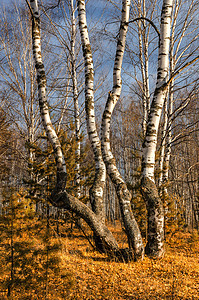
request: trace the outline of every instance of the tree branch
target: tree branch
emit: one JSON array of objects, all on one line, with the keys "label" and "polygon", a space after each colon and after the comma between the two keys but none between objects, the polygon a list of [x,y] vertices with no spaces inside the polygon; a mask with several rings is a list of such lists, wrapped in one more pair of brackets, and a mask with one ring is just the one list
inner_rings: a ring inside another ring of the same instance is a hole
[{"label": "tree branch", "polygon": [[27,4],[33,19],[35,18],[33,13],[32,9],[28,0],[25,0]]},{"label": "tree branch", "polygon": [[172,74],[168,81],[166,82],[158,88],[157,87],[156,92],[161,90],[165,90],[176,76],[182,71],[189,66],[195,62],[199,59],[199,56],[196,57],[192,60],[188,62],[178,70]]},{"label": "tree branch", "polygon": [[134,21],[144,20],[148,21],[150,23],[157,33],[160,40],[160,33],[158,29],[154,23],[149,19],[145,17],[139,17],[137,18],[136,18],[132,20],[129,21],[128,24],[131,23],[136,22]]}]

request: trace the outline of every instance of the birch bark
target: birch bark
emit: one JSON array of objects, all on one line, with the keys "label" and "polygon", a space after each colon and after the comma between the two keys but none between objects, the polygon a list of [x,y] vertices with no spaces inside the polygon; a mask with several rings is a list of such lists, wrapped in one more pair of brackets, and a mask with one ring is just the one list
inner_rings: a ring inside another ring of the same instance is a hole
[{"label": "birch bark", "polygon": [[[19,7],[15,7],[12,13],[19,20],[17,27],[15,22],[10,20],[5,10],[1,18],[4,24],[4,30],[0,37],[0,42],[2,49],[1,53],[4,57],[4,58],[0,66],[1,86],[7,87],[9,91],[9,96],[6,102],[13,108],[8,110],[9,115],[16,127],[18,132],[25,139],[27,147],[27,157],[26,157],[29,175],[29,179],[26,180],[34,180],[33,172],[34,152],[32,148],[37,132],[39,119],[38,108],[36,104],[35,93],[35,74],[33,62],[33,58],[31,52],[31,35],[28,30],[29,26],[29,21],[25,19]],[[18,37],[13,40],[13,36]]]},{"label": "birch bark", "polygon": [[77,198],[80,198],[81,194],[80,183],[80,154],[81,156],[80,147],[80,123],[79,106],[78,99],[77,78],[76,69],[75,48],[75,44],[76,30],[75,11],[73,3],[73,0],[71,0],[71,19],[72,23],[71,34],[71,57],[72,75],[73,91],[74,111],[75,124],[76,144],[76,170],[75,183],[77,186]]},{"label": "birch bark", "polygon": [[[169,168],[169,164],[171,152],[171,145],[172,133],[171,128],[172,124],[171,119],[173,111],[173,93],[174,79],[173,79],[170,84],[169,88],[168,97],[168,103],[169,104],[165,103],[164,114],[164,119],[163,138],[164,138],[161,151],[160,164],[159,169],[160,173],[159,182],[159,187],[162,195],[166,196],[167,192],[167,188],[166,186],[168,182]],[[174,38],[177,19],[178,14],[180,6],[178,0],[176,0],[175,3],[173,11],[172,24],[170,42],[169,60],[170,70],[169,69],[170,77],[174,72]]]},{"label": "birch bark", "polygon": [[94,80],[93,61],[91,47],[88,33],[86,16],[85,1],[79,0],[77,3],[78,8],[79,24],[84,59],[85,69],[85,105],[87,125],[87,130],[93,151],[95,159],[95,176],[94,183],[90,190],[90,197],[91,205],[93,210],[98,216],[102,222],[105,222],[105,212],[103,200],[103,193],[105,184],[106,176],[106,171],[101,152],[101,143],[97,132],[95,116],[94,105],[94,93],[93,88]]},{"label": "birch bark", "polygon": [[160,150],[159,167],[158,187],[160,191],[160,195],[162,194],[162,190],[163,176],[163,168],[165,155],[166,147],[166,140],[168,119],[168,115],[167,106],[168,106],[167,101],[167,95],[164,102],[163,111],[163,125],[162,132],[161,137],[162,135],[162,140]]},{"label": "birch bark", "polygon": [[[182,50],[179,55],[180,46],[184,37],[185,37],[187,29],[190,27],[191,15],[196,8],[194,8],[194,0],[191,1],[186,14],[180,30],[180,35],[176,34],[175,37],[177,21],[180,10],[183,6],[183,2],[178,0],[174,0],[174,7],[172,17],[172,24],[170,42],[170,50],[169,54],[170,62],[169,60],[170,66],[170,77],[174,74],[176,66],[179,60],[182,56],[188,49],[191,45],[195,37],[193,38],[191,43]],[[174,91],[174,87],[175,79],[172,79],[169,86],[168,112],[167,113],[168,119],[166,140],[165,143],[164,160],[162,165],[163,167],[161,171],[162,181],[163,185],[161,190],[166,197],[168,193],[167,187],[168,183],[169,169],[169,165],[171,152],[172,134],[172,125],[173,111]]]},{"label": "birch bark", "polygon": [[142,193],[146,201],[148,213],[148,239],[145,251],[149,255],[155,257],[161,257],[164,252],[164,216],[163,205],[158,193],[154,177],[155,157],[157,142],[157,137],[159,124],[164,101],[167,90],[162,86],[166,82],[169,70],[169,49],[170,41],[171,19],[173,0],[164,0],[163,2],[161,16],[160,41],[158,60],[157,81],[149,115],[146,134],[143,145],[142,177],[141,183],[142,185]]},{"label": "birch bark", "polygon": [[[164,141],[161,157],[160,173],[159,186],[161,189],[161,193],[164,195],[164,199],[167,193],[167,187],[169,172],[169,167],[171,151],[172,129],[171,130],[172,125],[172,121],[171,121],[173,110],[173,95],[174,79],[173,79],[170,84],[169,89],[168,110],[168,112],[166,108],[165,114],[166,122],[165,121],[164,132],[164,137],[165,135]],[[174,74],[174,56],[173,58],[174,53],[173,49],[174,45],[174,35],[177,17],[178,11],[178,1],[176,1],[176,8],[175,10],[173,24],[171,32],[170,45],[170,74]],[[162,189],[161,187],[162,183],[163,184]]]},{"label": "birch bark", "polygon": [[[144,67],[143,52],[142,35],[141,21],[138,21],[138,28],[139,46],[139,56],[141,67],[142,76],[143,88],[143,120],[142,125],[143,131],[143,135],[144,137],[146,133],[147,121],[148,117],[147,108],[146,88],[146,80]],[[141,17],[141,10],[139,10],[139,17]]]},{"label": "birch bark", "polygon": [[[150,112],[150,97],[149,80],[149,67],[148,63],[149,61],[148,46],[149,40],[148,42],[149,37],[150,25],[149,23],[148,33],[146,30],[146,22],[147,21],[143,20],[144,26],[143,36],[144,46],[144,52],[145,66],[144,64],[145,70],[145,89],[146,101],[147,117],[147,119]],[[143,0],[143,15],[144,19],[146,17],[146,13],[145,0]],[[153,14],[155,7],[156,1],[154,1],[154,8],[152,11],[151,18],[153,15]]]},{"label": "birch bark", "polygon": [[[148,33],[146,30],[146,22],[144,19],[143,21],[139,20],[138,23],[138,28],[139,46],[141,70],[142,75],[143,87],[143,121],[142,125],[143,129],[143,136],[145,136],[149,111],[150,111],[150,98],[149,81],[148,62],[149,58],[148,51],[148,40],[149,36],[150,24],[149,23]],[[141,1],[139,1],[138,5],[138,9],[139,17],[142,18],[140,17],[146,18],[146,15],[145,0]],[[154,6],[155,8],[155,5],[156,1],[155,1]],[[142,9],[142,4],[143,6],[143,12]],[[142,29],[142,25],[143,23],[143,27]]]},{"label": "birch bark", "polygon": [[50,117],[49,112],[48,106],[46,98],[46,79],[44,65],[42,60],[41,49],[40,24],[40,20],[39,16],[37,0],[33,0],[27,3],[30,9],[32,16],[32,32],[33,48],[33,52],[37,74],[38,90],[39,103],[42,120],[43,125],[48,136],[48,138],[52,145],[55,153],[57,168],[57,182],[56,186],[49,199],[52,204],[57,207],[67,209],[81,217],[86,221],[100,241],[106,251],[114,255],[120,255],[120,251],[117,243],[115,239],[111,233],[101,220],[101,218],[88,208],[85,204],[81,202],[76,198],[68,194],[65,189],[66,175],[66,170],[64,158],[62,152],[60,143],[52,124]]},{"label": "birch bark", "polygon": [[141,234],[138,226],[133,214],[131,207],[131,195],[127,188],[125,183],[116,166],[115,159],[111,151],[110,140],[110,123],[112,114],[115,106],[120,96],[122,84],[121,83],[121,70],[124,52],[125,48],[126,36],[128,27],[130,4],[130,0],[124,0],[122,3],[122,15],[120,28],[119,35],[116,52],[113,74],[113,87],[111,92],[109,93],[105,108],[102,119],[101,131],[102,151],[104,162],[105,162],[107,171],[111,179],[114,184],[119,201],[121,213],[129,243],[129,247],[134,249],[135,259],[142,258],[144,253],[144,249]]},{"label": "birch bark", "polygon": [[32,0],[34,1],[30,1],[30,4],[33,16],[32,19],[32,32],[33,54],[34,60],[37,73],[38,93],[38,97],[41,117],[43,125],[49,140],[53,147],[55,155],[57,167],[57,188],[64,189],[66,180],[66,169],[64,157],[62,152],[60,143],[56,133],[53,127],[50,117],[48,105],[46,97],[46,78],[44,66],[42,59],[41,50],[40,24],[38,9],[37,0]]},{"label": "birch bark", "polygon": [[[193,7],[193,1],[191,1],[189,8],[185,17],[183,27],[182,25],[181,35],[178,39],[177,45],[175,48],[175,31],[177,23],[177,19],[180,9],[182,5],[182,1],[180,0],[181,1],[176,0],[175,2],[175,6],[173,14],[173,21],[171,30],[170,47],[170,75],[174,74],[176,64],[177,64],[179,58],[182,54],[177,58],[177,57],[181,43],[186,31],[188,22],[188,18]],[[171,152],[172,134],[172,121],[173,111],[174,89],[174,84],[175,80],[173,79],[170,84],[169,89],[169,96],[168,113],[167,136],[166,140],[165,153],[163,165],[162,177],[163,185],[163,192],[166,197],[168,193],[168,192],[167,188],[169,176],[169,168]],[[183,53],[187,50],[187,46],[183,51]]]}]

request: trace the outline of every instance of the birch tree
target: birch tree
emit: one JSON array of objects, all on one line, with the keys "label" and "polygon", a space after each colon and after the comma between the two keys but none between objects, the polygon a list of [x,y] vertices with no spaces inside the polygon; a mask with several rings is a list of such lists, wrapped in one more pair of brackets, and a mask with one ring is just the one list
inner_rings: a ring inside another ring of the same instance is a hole
[{"label": "birch tree", "polygon": [[74,197],[67,193],[65,189],[66,178],[67,176],[64,158],[59,140],[51,122],[48,105],[46,97],[46,79],[44,65],[42,60],[41,49],[40,24],[40,20],[39,16],[37,0],[34,0],[30,2],[27,1],[32,17],[32,32],[33,48],[33,52],[37,74],[38,90],[38,94],[40,110],[43,125],[47,134],[49,140],[54,150],[56,160],[57,170],[57,178],[56,185],[50,197],[50,201],[54,206],[67,209],[75,213],[86,221],[93,231],[95,235],[101,239],[101,242],[106,250],[110,253],[115,254],[119,251],[118,245],[114,238],[108,229],[97,215],[84,204]]},{"label": "birch tree", "polygon": [[[181,64],[186,62],[187,56],[192,58],[197,56],[198,47],[197,43],[198,37],[197,26],[194,26],[195,14],[199,5],[195,1],[191,1],[189,4],[182,24],[178,25],[178,21],[183,10],[184,2],[176,0],[174,3],[172,18],[172,24],[170,42],[170,53],[169,51],[170,63],[169,68],[170,76],[176,72],[179,67],[179,63]],[[166,195],[168,194],[167,187],[169,176],[169,164],[171,152],[172,139],[176,137],[172,136],[172,127],[174,126],[175,120],[174,114],[176,114],[174,105],[175,81],[175,77],[171,81],[169,88],[168,101],[168,109],[166,114],[165,114],[167,127],[165,130],[163,137],[165,141],[164,151],[165,155],[161,157],[161,161],[165,161],[162,164],[163,166],[161,174],[164,193]],[[195,86],[191,81],[186,79],[186,89],[189,85],[192,90],[190,91],[190,98],[188,97],[187,101],[182,101],[178,108],[178,114],[181,110],[183,111],[189,103],[191,98],[192,91],[194,94]],[[186,47],[184,47],[186,36],[190,34],[190,29],[192,33],[190,40]],[[190,77],[191,69],[186,72],[190,75],[187,76]]]},{"label": "birch tree", "polygon": [[[122,5],[122,13],[113,71],[113,87],[109,93],[102,119],[101,130],[101,142],[98,133],[94,105],[94,77],[93,58],[87,25],[85,1],[77,0],[78,15],[85,72],[85,103],[87,130],[95,160],[95,176],[94,183],[90,191],[90,198],[92,210],[68,193],[66,189],[66,181],[67,175],[64,157],[60,142],[50,117],[46,91],[46,75],[41,53],[40,20],[38,9],[37,0],[30,1],[26,0],[32,16],[32,31],[34,60],[37,72],[38,96],[40,111],[44,128],[55,153],[57,169],[57,178],[56,185],[50,197],[51,203],[55,206],[70,210],[86,221],[93,231],[98,249],[118,254],[120,250],[115,240],[105,225],[105,218],[103,198],[103,194],[106,178],[106,170],[114,185],[119,202],[122,219],[128,239],[129,248],[133,250],[136,259],[143,257],[144,249],[141,234],[131,208],[131,195],[124,180],[119,172],[111,147],[111,133],[110,124],[114,108],[121,96],[121,73],[127,32],[129,21],[130,0],[123,0]],[[157,258],[162,256],[164,252],[164,216],[163,205],[155,181],[155,168],[156,164],[155,155],[158,149],[162,111],[165,117],[163,132],[164,142],[161,157],[161,167],[165,172],[160,180],[160,184],[165,181],[164,176],[168,176],[168,158],[171,152],[166,146],[166,136],[169,145],[172,136],[168,134],[173,114],[173,94],[174,78],[187,66],[194,62],[191,58],[191,51],[189,57],[182,58],[185,53],[182,46],[182,52],[177,56],[177,51],[181,42],[181,36],[185,34],[183,30],[179,31],[175,41],[174,31],[177,23],[176,12],[178,8],[178,0],[163,0],[161,14],[160,32],[152,21],[146,18],[145,1],[138,1],[137,15],[138,31],[138,40],[140,51],[141,65],[140,72],[143,83],[138,85],[143,91],[144,114],[143,129],[144,136],[141,185],[142,194],[145,200],[148,212],[148,223],[146,253],[150,256]],[[155,91],[150,105],[148,56],[149,32],[151,26],[155,27],[159,37],[157,79]],[[76,135],[78,141],[79,121],[79,116],[77,82],[75,50],[76,45],[75,38],[75,10],[73,0],[70,4],[71,32],[71,43],[68,49],[71,57],[70,65],[73,83],[73,95],[76,114]],[[151,10],[151,19],[155,12],[155,3]],[[146,29],[148,20],[151,25]],[[163,168],[163,159],[167,162]],[[124,155],[124,162],[126,159],[127,151]],[[170,119],[167,120],[168,109]],[[185,20],[184,26],[187,28]],[[175,60],[175,65],[171,60]]]},{"label": "birch tree", "polygon": [[147,204],[148,216],[148,238],[146,248],[145,250],[147,254],[156,257],[161,257],[164,252],[164,216],[163,205],[158,193],[157,187],[156,187],[154,175],[156,146],[157,144],[157,137],[159,124],[165,97],[167,90],[164,85],[167,81],[169,69],[169,49],[170,41],[171,19],[173,0],[164,0],[163,3],[161,16],[160,39],[160,44],[158,58],[157,81],[153,99],[151,104],[146,133],[143,146],[142,176],[142,192]]},{"label": "birch tree", "polygon": [[[80,198],[81,194],[80,181],[80,150],[81,146],[80,139],[80,116],[79,93],[79,89],[82,85],[82,81],[79,76],[82,72],[82,67],[78,75],[77,70],[82,62],[78,57],[78,55],[80,48],[80,42],[76,40],[77,38],[77,31],[76,24],[77,20],[76,13],[77,8],[76,5],[76,1],[70,0],[65,3],[61,3],[57,13],[59,14],[58,18],[63,19],[63,25],[58,22],[44,10],[43,10],[46,16],[50,23],[50,29],[52,36],[54,36],[60,45],[62,49],[62,59],[66,62],[63,68],[67,74],[62,73],[60,75],[65,77],[61,80],[62,85],[66,84],[66,93],[64,105],[61,106],[61,113],[60,113],[58,129],[60,130],[62,122],[66,116],[68,110],[67,108],[71,109],[73,112],[74,121],[75,125],[76,149],[76,179],[75,179],[77,187],[77,198]],[[73,109],[69,108],[70,98],[74,99],[73,100]],[[68,9],[70,14],[68,17]],[[57,45],[55,43],[55,48]]]},{"label": "birch tree", "polygon": [[74,109],[75,126],[76,140],[77,145],[76,154],[76,183],[78,190],[77,196],[79,199],[81,195],[80,184],[80,157],[81,153],[80,148],[81,148],[80,141],[80,114],[78,98],[77,79],[76,69],[75,48],[76,28],[75,8],[73,2],[73,0],[71,0],[71,19],[72,23],[71,34],[71,57],[72,75],[73,89]]},{"label": "birch tree", "polygon": [[[172,140],[175,140],[175,136],[172,137],[173,133],[172,129],[175,125],[175,118],[177,117],[177,113],[185,108],[189,101],[183,101],[178,107],[176,114],[173,110],[174,92],[176,86],[176,90],[186,88],[181,82],[185,82],[186,86],[190,85],[190,89],[194,88],[195,83],[192,80],[193,76],[191,76],[192,72],[195,68],[189,69],[190,63],[194,65],[197,59],[197,50],[198,48],[196,43],[198,35],[197,32],[197,25],[193,23],[195,22],[195,12],[197,8],[197,4],[194,0],[189,3],[186,1],[174,1],[172,5],[171,20],[171,31],[168,35],[170,38],[170,43],[167,55],[169,58],[169,64],[167,74],[167,79],[165,76],[165,85],[164,98],[162,106],[161,113],[158,126],[157,125],[158,131],[156,149],[160,152],[159,169],[158,167],[159,177],[160,195],[162,195],[162,191],[168,193],[166,186],[168,182],[169,160],[171,153]],[[151,24],[159,35],[158,26],[154,15],[154,18],[146,18],[146,12],[144,11],[145,1],[141,1],[137,4],[139,11],[136,11],[136,4],[133,8],[135,12],[133,16],[135,18],[129,22],[133,22],[138,21],[138,30],[140,54],[140,72],[142,76],[142,83],[137,79],[135,74],[135,79],[139,84],[143,91],[142,94],[144,106],[144,121],[146,118],[147,113],[146,106],[145,85],[146,80],[144,71],[146,67],[144,63],[145,57],[148,61],[154,49],[151,50],[150,56],[145,56],[143,48],[148,48],[151,42],[144,30],[146,22],[147,23]],[[152,13],[151,16],[153,16],[153,12],[155,8],[149,5],[148,14],[151,8]],[[153,174],[156,167],[155,156],[154,155],[154,167]],[[143,26],[143,30],[140,30],[140,22]],[[135,17],[137,12],[139,16],[138,18]],[[183,41],[189,37],[189,41]],[[188,67],[183,73],[184,67]],[[142,7],[143,12],[140,14],[141,8]],[[144,152],[148,151],[145,147]],[[187,10],[183,10],[185,6]],[[149,86],[153,86],[151,82]],[[151,111],[149,107],[148,112]],[[146,138],[144,145],[146,145]]]},{"label": "birch tree", "polygon": [[[143,131],[143,136],[145,136],[148,117],[150,110],[150,98],[149,77],[149,52],[148,54],[149,35],[151,27],[151,26],[150,22],[147,27],[146,25],[147,21],[145,20],[146,18],[146,1],[144,0],[142,1],[138,1],[137,6],[138,13],[138,17],[140,20],[138,22],[138,26],[139,48],[139,53],[141,69],[142,76],[143,104],[143,125],[142,123]],[[151,19],[153,18],[154,12],[156,5],[156,1],[154,1],[150,16],[150,20]]]},{"label": "birch tree", "polygon": [[[2,62],[0,68],[1,83],[8,95],[4,104],[8,107],[12,106],[12,110],[8,108],[8,113],[17,130],[28,145],[28,155],[23,153],[24,157],[26,157],[27,163],[32,164],[34,160],[34,154],[31,146],[35,141],[39,126],[38,107],[35,100],[36,85],[35,74],[32,55],[31,52],[31,36],[28,31],[29,27],[28,21],[25,20],[23,16],[24,11],[20,8],[14,7],[13,12],[18,22],[12,21],[9,20],[10,16],[4,12],[3,16],[4,30],[1,34],[0,39],[2,50],[1,54]],[[30,167],[30,178],[32,179],[33,175]]]},{"label": "birch tree", "polygon": [[122,63],[125,47],[125,43],[129,19],[130,1],[123,1],[122,12],[122,17],[118,41],[117,46],[114,68],[113,73],[113,86],[112,90],[109,94],[106,105],[103,115],[102,120],[101,132],[102,138],[102,150],[104,161],[106,165],[107,171],[111,179],[115,186],[120,205],[120,208],[127,236],[128,236],[129,247],[132,247],[135,253],[136,257],[143,257],[144,249],[141,234],[138,226],[133,214],[130,201],[131,199],[131,195],[125,183],[116,166],[115,160],[113,155],[111,151],[110,140],[110,122],[112,113],[115,106],[120,96],[121,92],[121,71]]},{"label": "birch tree", "polygon": [[[104,213],[102,213],[103,197],[102,199],[105,180],[105,166],[102,158],[100,141],[97,133],[95,121],[94,108],[93,85],[93,66],[91,50],[86,22],[85,7],[84,1],[78,1],[79,26],[81,35],[83,52],[85,63],[85,101],[87,120],[87,127],[89,136],[95,157],[95,166],[96,172],[94,184],[90,194],[93,211],[74,197],[68,194],[65,188],[65,184],[67,175],[66,171],[64,158],[60,143],[51,121],[46,96],[46,76],[41,54],[40,23],[37,1],[27,2],[32,15],[32,26],[33,48],[34,59],[37,72],[38,92],[40,111],[43,125],[54,150],[57,167],[57,180],[55,188],[51,195],[50,200],[52,204],[60,208],[68,209],[84,219],[88,224],[101,244],[98,249],[102,249],[110,253],[124,257],[128,252],[119,249],[117,243],[107,228],[104,224]],[[135,254],[134,258],[136,259],[143,256],[143,249],[141,237],[138,227],[131,211],[129,199],[128,201],[123,201],[123,210],[126,224],[130,224],[128,238],[130,237],[129,246],[134,249]],[[121,23],[121,31],[126,30],[126,24]],[[122,188],[123,196],[127,192]],[[128,2],[124,1],[124,9]],[[128,219],[130,215],[131,220]],[[132,226],[130,223],[132,220]]]}]

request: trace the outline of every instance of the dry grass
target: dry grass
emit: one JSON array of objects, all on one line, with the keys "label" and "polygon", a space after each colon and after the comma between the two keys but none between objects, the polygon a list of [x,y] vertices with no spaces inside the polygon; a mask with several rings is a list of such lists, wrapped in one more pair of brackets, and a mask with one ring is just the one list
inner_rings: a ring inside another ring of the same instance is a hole
[{"label": "dry grass", "polygon": [[[57,237],[62,246],[60,254],[62,265],[60,273],[56,275],[53,272],[49,273],[49,286],[47,294],[44,287],[38,282],[32,285],[34,289],[30,288],[22,291],[21,288],[14,290],[12,296],[8,298],[6,293],[0,293],[0,299],[41,300],[45,299],[52,300],[57,300],[62,299],[69,300],[73,299],[98,300],[141,299],[141,300],[150,299],[199,299],[199,254],[198,234],[171,230],[166,237],[166,250],[164,258],[157,260],[152,260],[147,257],[142,261],[137,262],[123,263],[110,260],[104,255],[100,254],[94,250],[80,231],[75,227],[72,234],[68,235],[69,229],[65,232],[65,223],[62,230],[66,237]],[[127,247],[125,236],[118,223],[117,226],[109,226],[122,247]],[[85,227],[86,234],[91,235],[91,232]]]},{"label": "dry grass", "polygon": [[[199,261],[198,252],[199,248],[197,234],[175,232],[171,232],[167,235],[166,252],[164,258],[157,261],[145,257],[143,261],[138,262],[124,263],[112,261],[108,261],[106,257],[92,250],[85,238],[75,229],[73,234],[70,238],[66,238],[62,254],[63,266],[67,269],[70,280],[70,284],[62,299],[120,299],[199,299]],[[111,228],[120,240],[122,246],[125,246],[125,239],[119,227]]]}]

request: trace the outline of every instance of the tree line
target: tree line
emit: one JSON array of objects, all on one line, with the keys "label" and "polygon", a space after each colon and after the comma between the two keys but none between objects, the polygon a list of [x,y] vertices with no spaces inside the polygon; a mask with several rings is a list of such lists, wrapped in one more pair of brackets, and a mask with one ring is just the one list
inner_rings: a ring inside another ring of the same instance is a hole
[{"label": "tree line", "polygon": [[[128,257],[135,260],[142,259],[144,253],[155,258],[162,257],[164,253],[165,227],[171,223],[183,227],[198,228],[199,209],[198,194],[198,66],[197,1],[165,0],[152,2],[143,0],[133,1],[100,1],[101,18],[95,11],[91,14],[94,4],[83,1],[58,1],[55,5],[26,0],[21,6],[16,4],[1,13],[1,110],[0,118],[1,134],[1,210],[6,210],[6,202],[10,199],[5,192],[25,190],[35,210],[41,211],[50,204],[62,215],[68,211],[86,222],[93,231],[95,245],[98,250],[117,257]],[[128,240],[129,249],[120,249],[116,240],[106,225],[106,217],[111,220],[120,219]],[[143,235],[147,242],[144,247]]]}]

